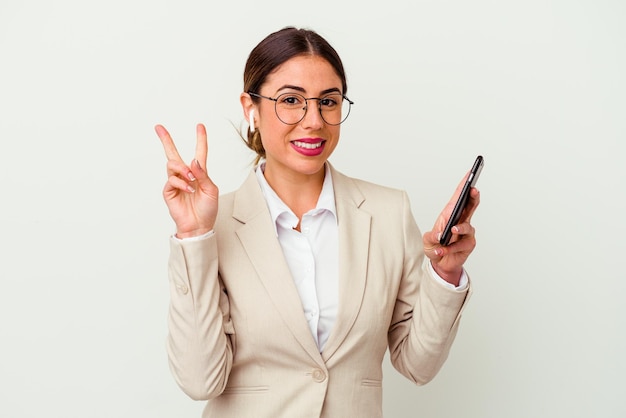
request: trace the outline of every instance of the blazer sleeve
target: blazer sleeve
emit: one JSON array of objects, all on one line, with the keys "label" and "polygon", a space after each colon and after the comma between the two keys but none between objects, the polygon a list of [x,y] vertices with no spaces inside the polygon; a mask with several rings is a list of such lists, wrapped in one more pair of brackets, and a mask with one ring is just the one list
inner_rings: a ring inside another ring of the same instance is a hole
[{"label": "blazer sleeve", "polygon": [[452,344],[456,335],[463,308],[471,293],[470,286],[462,291],[446,288],[432,276],[428,265],[429,261],[424,255],[422,237],[413,217],[407,195],[404,192],[402,214],[404,234],[404,262],[401,279],[388,335],[391,361],[394,367],[401,373],[416,384],[424,384],[432,380],[439,371],[447,358]]},{"label": "blazer sleeve", "polygon": [[170,300],[168,326],[167,350],[170,368],[177,383],[187,395],[196,400],[207,400],[219,395],[225,388],[232,365],[234,329],[230,320],[228,298],[218,274],[218,254],[216,237],[215,235],[195,241],[181,241],[170,238],[170,255],[168,267],[170,286]]}]

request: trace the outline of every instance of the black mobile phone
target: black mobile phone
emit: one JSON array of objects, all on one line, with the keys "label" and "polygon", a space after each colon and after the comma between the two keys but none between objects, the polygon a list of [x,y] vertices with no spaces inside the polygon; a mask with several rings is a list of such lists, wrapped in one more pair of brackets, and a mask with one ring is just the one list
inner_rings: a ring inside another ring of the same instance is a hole
[{"label": "black mobile phone", "polygon": [[479,155],[476,159],[459,197],[456,203],[452,213],[442,234],[439,241],[441,245],[446,246],[448,245],[452,236],[451,228],[458,223],[462,213],[466,206],[472,186],[474,187],[482,170],[484,163],[483,157]]}]

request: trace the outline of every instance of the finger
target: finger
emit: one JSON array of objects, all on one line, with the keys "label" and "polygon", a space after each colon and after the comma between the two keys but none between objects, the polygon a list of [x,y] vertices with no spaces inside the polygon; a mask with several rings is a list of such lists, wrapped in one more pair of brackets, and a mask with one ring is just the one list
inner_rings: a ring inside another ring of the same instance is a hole
[{"label": "finger", "polygon": [[[469,222],[465,222],[457,225],[452,228],[452,237],[448,246],[451,251],[454,252],[464,251],[468,249],[466,247],[469,242],[471,245],[470,252],[472,248],[473,250],[473,245],[475,245],[475,229]],[[463,242],[462,245],[456,245],[461,242]]]},{"label": "finger", "polygon": [[452,231],[453,236],[462,237],[460,236],[474,235],[475,233],[475,229],[469,222],[465,222],[454,226],[451,231]]},{"label": "finger", "polygon": [[448,206],[452,208],[455,206],[456,202],[461,194],[461,193],[470,174],[470,171],[468,171],[457,186],[447,205]]},{"label": "finger", "polygon": [[209,181],[211,184],[212,182],[208,176],[208,175],[201,165],[200,161],[196,159],[194,159],[191,164],[190,166],[191,174],[196,177],[194,178],[201,182]]},{"label": "finger", "polygon": [[169,133],[164,126],[160,125],[156,125],[155,130],[158,136],[162,143],[168,160],[174,160],[183,161],[179,154],[175,145]]},{"label": "finger", "polygon": [[192,171],[187,165],[180,161],[176,160],[167,160],[167,172],[169,177],[175,175],[189,180],[190,181],[195,181],[196,177]]},{"label": "finger", "polygon": [[205,126],[202,124],[198,124],[196,128],[197,139],[195,155],[195,159],[199,162],[201,167],[206,170],[207,158],[208,150],[207,135]]},{"label": "finger", "polygon": [[[444,226],[448,221],[452,214],[462,192],[465,187],[468,178],[472,171],[468,171],[458,185],[451,198],[442,211],[436,223],[436,227],[442,230]],[[458,222],[459,223],[471,220],[471,218],[477,206],[478,206],[479,198],[478,190],[473,187],[470,189],[468,197]]]},{"label": "finger", "polygon": [[470,193],[467,204],[460,219],[459,223],[466,222],[468,223],[471,222],[472,217],[476,210],[480,202],[480,192],[475,188],[470,189]]},{"label": "finger", "polygon": [[452,254],[463,255],[466,259],[476,246],[476,239],[474,234],[467,234],[461,236],[445,248],[445,254]]},{"label": "finger", "polygon": [[424,233],[423,238],[424,252],[431,260],[435,260],[439,258],[443,255],[443,249],[439,242],[437,233],[433,231],[428,232]]},{"label": "finger", "polygon": [[166,199],[175,197],[179,191],[191,193],[195,192],[195,188],[183,179],[180,178],[180,177],[174,176],[169,177],[163,190],[163,194]]},{"label": "finger", "polygon": [[197,187],[201,190],[206,194],[214,198],[217,198],[219,192],[217,186],[213,182],[204,169],[201,167],[200,162],[194,159],[191,165],[191,169],[193,174],[197,180]]},{"label": "finger", "polygon": [[441,212],[438,217],[435,223],[434,229],[438,231],[438,232],[442,232],[450,217],[451,217],[457,202],[465,185],[466,180],[470,174],[470,171],[468,171],[463,178],[456,188],[450,199]]}]

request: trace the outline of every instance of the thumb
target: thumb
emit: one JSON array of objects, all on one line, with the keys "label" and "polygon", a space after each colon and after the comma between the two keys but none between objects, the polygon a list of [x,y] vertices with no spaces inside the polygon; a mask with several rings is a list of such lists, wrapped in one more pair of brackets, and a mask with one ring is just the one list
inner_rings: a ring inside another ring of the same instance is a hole
[{"label": "thumb", "polygon": [[439,239],[437,231],[430,231],[423,234],[423,241],[424,251],[427,257],[431,259],[439,259],[443,254],[443,250],[439,243]]},{"label": "thumb", "polygon": [[216,185],[213,182],[209,177],[206,171],[202,167],[197,159],[193,159],[191,166],[191,170],[198,183],[199,188],[207,194],[215,194]]}]

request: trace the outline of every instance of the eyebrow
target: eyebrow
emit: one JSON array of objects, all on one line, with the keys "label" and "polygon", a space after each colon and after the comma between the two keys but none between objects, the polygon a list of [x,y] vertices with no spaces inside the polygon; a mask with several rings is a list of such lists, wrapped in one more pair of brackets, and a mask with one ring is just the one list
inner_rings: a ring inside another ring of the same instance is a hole
[{"label": "eyebrow", "polygon": [[[302,93],[304,93],[307,91],[303,88],[298,86],[292,85],[283,85],[283,86],[278,89],[277,89],[276,93],[280,92],[282,90],[289,89],[298,91]],[[322,96],[331,93],[337,93],[341,94],[341,90],[338,88],[334,87],[332,88],[326,89],[322,91],[321,90],[320,96]]]}]

